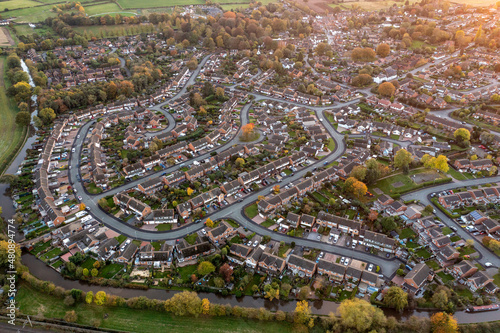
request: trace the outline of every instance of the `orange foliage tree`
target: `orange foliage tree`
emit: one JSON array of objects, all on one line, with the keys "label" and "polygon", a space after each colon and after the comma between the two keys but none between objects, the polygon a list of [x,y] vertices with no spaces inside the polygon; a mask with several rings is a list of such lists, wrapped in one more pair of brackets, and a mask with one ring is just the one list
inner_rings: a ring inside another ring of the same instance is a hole
[{"label": "orange foliage tree", "polygon": [[367,186],[362,182],[353,177],[349,177],[346,181],[345,183],[345,187],[347,191],[353,194],[358,199],[364,196],[367,192]]},{"label": "orange foliage tree", "polygon": [[242,127],[242,136],[243,140],[247,141],[251,139],[254,134],[255,129],[255,125],[253,123],[249,123],[243,126]]},{"label": "orange foliage tree", "polygon": [[458,326],[457,322],[453,316],[443,312],[440,312],[435,314],[431,317],[432,333],[455,333],[459,332],[458,330]]}]

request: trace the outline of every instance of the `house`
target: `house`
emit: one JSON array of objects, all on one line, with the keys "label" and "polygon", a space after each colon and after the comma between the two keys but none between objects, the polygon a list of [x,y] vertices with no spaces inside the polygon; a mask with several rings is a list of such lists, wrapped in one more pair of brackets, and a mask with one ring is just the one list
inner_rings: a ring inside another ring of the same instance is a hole
[{"label": "house", "polygon": [[129,243],[121,253],[115,259],[115,261],[122,263],[131,263],[132,260],[136,253],[138,249],[137,245],[133,243]]},{"label": "house", "polygon": [[137,189],[141,192],[148,195],[152,195],[153,194],[159,190],[162,189],[165,184],[161,178],[152,178],[154,179],[147,180],[137,185]]},{"label": "house", "polygon": [[453,208],[460,204],[461,202],[461,200],[459,196],[455,194],[451,194],[451,195],[440,196],[438,200],[440,204],[444,207],[448,209]]},{"label": "house", "polygon": [[405,216],[410,220],[417,219],[421,217],[421,213],[419,211],[412,207],[410,207],[404,212],[404,216]]},{"label": "house", "polygon": [[470,288],[472,292],[476,292],[478,290],[483,288],[489,283],[493,282],[493,279],[488,276],[483,272],[482,271],[478,271],[465,280],[465,284]]},{"label": "house", "polygon": [[383,234],[375,232],[368,230],[364,230],[364,242],[366,246],[373,247],[382,251],[391,253],[395,251],[396,244],[395,240]]},{"label": "house", "polygon": [[173,259],[173,246],[166,243],[163,243],[158,250],[155,250],[153,246],[149,243],[148,243],[141,247],[136,256],[135,264],[138,266],[145,266],[149,267],[160,268],[164,266],[169,269]]},{"label": "house", "polygon": [[144,223],[147,224],[151,224],[172,223],[177,223],[178,220],[175,214],[175,213],[174,209],[158,209],[156,210],[152,210],[151,214],[150,214],[144,218]]},{"label": "house", "polygon": [[324,227],[334,228],[338,229],[342,232],[349,234],[352,236],[358,235],[361,228],[362,223],[357,221],[351,220],[327,213],[323,211],[320,211],[316,219],[316,223]]},{"label": "house", "polygon": [[220,242],[224,239],[225,239],[234,234],[235,230],[234,228],[225,221],[222,221],[218,226],[212,229],[207,232],[207,235],[211,242],[215,244],[220,244]]},{"label": "house", "polygon": [[448,272],[457,279],[463,279],[468,277],[471,276],[478,271],[478,268],[469,261],[463,261],[458,264],[455,265],[450,268],[447,269]]},{"label": "house", "polygon": [[289,212],[287,216],[286,221],[289,225],[295,228],[299,227],[300,221],[301,216],[297,214],[290,212]]},{"label": "house", "polygon": [[260,257],[258,261],[258,268],[261,272],[274,275],[277,275],[282,273],[285,267],[286,263],[285,259],[279,257],[268,253],[263,252]]},{"label": "house", "polygon": [[359,282],[363,273],[361,270],[352,266],[350,266],[346,268],[345,279],[347,283],[348,288],[354,288]]},{"label": "house", "polygon": [[293,254],[289,256],[288,261],[288,268],[295,274],[299,274],[299,277],[303,275],[308,277],[312,277],[316,269],[316,265],[318,265],[313,261],[309,260],[299,256]]},{"label": "house", "polygon": [[432,273],[430,268],[424,263],[419,263],[404,277],[404,286],[406,286],[412,290],[416,292],[423,286],[425,282],[432,280]]},{"label": "house", "polygon": [[385,206],[390,204],[395,201],[394,200],[389,196],[385,194],[381,194],[377,200],[377,201],[380,205]]},{"label": "house", "polygon": [[300,225],[303,227],[309,227],[309,228],[313,227],[316,218],[313,216],[306,214],[302,214],[302,215],[300,218]]},{"label": "house", "polygon": [[239,265],[244,265],[245,261],[250,254],[253,250],[254,248],[243,244],[233,243],[230,248],[228,257],[229,261],[230,261]]},{"label": "house", "polygon": [[185,246],[177,250],[179,262],[189,261],[190,260],[194,260],[201,256],[207,255],[214,252],[215,250],[211,244],[207,240],[206,242],[196,243],[192,245]]},{"label": "house", "polygon": [[322,259],[321,258],[318,262],[317,269],[318,274],[323,275],[327,275],[329,278],[329,280],[334,281],[341,282],[344,280],[345,272],[345,265],[343,265],[332,262]]}]

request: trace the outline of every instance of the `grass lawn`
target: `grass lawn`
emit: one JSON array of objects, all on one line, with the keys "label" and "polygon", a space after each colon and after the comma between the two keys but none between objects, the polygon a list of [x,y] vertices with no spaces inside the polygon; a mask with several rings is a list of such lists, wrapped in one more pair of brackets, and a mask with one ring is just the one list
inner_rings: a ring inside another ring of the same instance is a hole
[{"label": "grass lawn", "polygon": [[459,241],[461,239],[460,236],[456,235],[452,237],[450,237],[450,240],[453,242]]},{"label": "grass lawn", "polygon": [[416,233],[410,228],[406,228],[402,230],[400,234],[400,238],[403,239],[409,238],[416,235]]},{"label": "grass lawn", "polygon": [[236,222],[234,220],[228,219],[225,221],[234,228],[238,228],[240,225]]},{"label": "grass lawn", "polygon": [[[424,187],[426,183],[419,184],[417,185],[410,177],[410,176],[423,173],[436,175],[437,172],[433,170],[421,169],[413,170],[407,175],[402,174],[397,174],[380,180],[374,185],[370,189],[371,193],[373,188],[377,188],[381,189],[385,193],[390,195],[393,194],[401,194],[415,189]],[[436,179],[435,183],[437,184],[445,182],[452,179],[439,174],[439,178]],[[399,187],[395,187],[392,185],[398,182],[401,182],[403,185]],[[432,180],[430,183],[433,184]]]},{"label": "grass lawn", "polygon": [[324,204],[328,204],[328,198],[327,200],[324,196],[317,192],[313,192],[312,194],[315,199],[319,202]]},{"label": "grass lawn", "polygon": [[167,231],[172,229],[172,224],[168,223],[161,223],[163,224],[159,224],[156,226],[156,230],[159,231]]},{"label": "grass lawn", "polygon": [[233,238],[231,238],[230,242],[232,243],[241,244],[243,243],[239,235],[234,236]]},{"label": "grass lawn", "polygon": [[111,278],[123,268],[123,265],[114,263],[116,264],[114,264],[106,265],[104,268],[103,267],[99,273],[99,275],[100,277],[109,278],[107,279]]},{"label": "grass lawn", "polygon": [[97,261],[96,260],[92,258],[88,258],[80,265],[82,268],[86,268],[90,270],[93,268],[93,264]]},{"label": "grass lawn", "polygon": [[193,245],[195,243],[197,236],[197,234],[195,233],[190,235],[189,235],[184,238],[189,244]]},{"label": "grass lawn", "polygon": [[285,246],[280,246],[278,253],[279,258],[280,257],[284,257],[284,254],[292,247],[288,245],[283,245]]},{"label": "grass lawn", "polygon": [[407,242],[406,245],[407,248],[415,248],[421,246],[416,242]]},{"label": "grass lawn", "polygon": [[114,238],[121,244],[127,239],[127,236],[123,235],[120,235]]},{"label": "grass lawn", "polygon": [[498,273],[493,276],[494,282],[496,285],[500,287],[500,273]]},{"label": "grass lawn", "polygon": [[467,288],[462,289],[464,290],[458,290],[454,289],[455,293],[460,296],[468,298],[469,300],[473,300],[473,295],[471,291]]},{"label": "grass lawn", "polygon": [[5,9],[11,10],[16,9],[31,7],[39,5],[39,3],[31,0],[8,0],[4,1],[0,1],[0,11],[5,11]]},{"label": "grass lawn", "polygon": [[453,168],[450,167],[447,173],[453,177],[454,178],[458,180],[466,180],[468,179],[464,174],[459,172]]},{"label": "grass lawn", "polygon": [[90,183],[87,189],[91,194],[98,194],[102,192],[102,190],[99,186],[98,188],[95,183]]},{"label": "grass lawn", "polygon": [[55,248],[47,252],[40,257],[43,261],[49,260],[59,255],[63,251],[59,248]]},{"label": "grass lawn", "polygon": [[52,244],[50,243],[52,242],[48,241],[44,243],[43,242],[39,242],[35,244],[33,249],[29,252],[34,255],[35,255],[49,247]]},{"label": "grass lawn", "polygon": [[331,151],[334,151],[335,149],[335,143],[333,139],[331,138],[330,137],[327,147],[328,145],[328,149]]},{"label": "grass lawn", "polygon": [[253,293],[252,289],[253,285],[259,285],[261,280],[261,278],[262,276],[258,274],[255,274],[252,279],[251,281],[246,287],[244,291],[244,294],[249,296],[253,295]]},{"label": "grass lawn", "polygon": [[472,247],[471,247],[466,246],[462,247],[458,250],[461,256],[468,255],[475,253],[477,251]]},{"label": "grass lawn", "polygon": [[426,262],[426,265],[433,269],[435,271],[439,270],[440,268],[440,266],[433,260],[431,260]]},{"label": "grass lawn", "polygon": [[443,283],[447,283],[447,282],[455,280],[454,279],[454,277],[452,275],[445,273],[442,271],[436,274],[442,279]]},{"label": "grass lawn", "polygon": [[448,227],[444,227],[442,230],[443,235],[447,235],[452,233],[453,231]]},{"label": "grass lawn", "polygon": [[254,218],[258,213],[258,209],[257,204],[253,204],[245,208],[245,214],[250,218]]},{"label": "grass lawn", "polygon": [[63,261],[62,260],[58,260],[50,266],[54,267],[52,268],[57,268],[63,265]]},{"label": "grass lawn", "polygon": [[[6,62],[6,56],[0,56],[0,105],[3,105],[0,109],[0,174],[2,174],[8,167],[10,163],[15,156],[22,145],[27,133],[27,127],[23,127],[16,125],[15,118],[18,111],[17,105],[12,98],[9,98],[6,94],[7,89],[10,85],[5,75],[7,69]],[[6,2],[0,2],[1,7]]]},{"label": "grass lawn", "polygon": [[261,223],[260,225],[267,228],[277,223],[274,220],[268,219],[267,220]]},{"label": "grass lawn", "polygon": [[425,259],[430,258],[431,254],[430,252],[425,249],[421,249],[416,252],[417,256],[422,257]]},{"label": "grass lawn", "polygon": [[[268,333],[282,331],[292,331],[292,324],[287,322],[267,322],[241,319],[233,317],[175,317],[170,314],[153,310],[139,310],[122,307],[108,307],[79,303],[70,307],[66,307],[61,299],[38,292],[23,284],[20,288],[16,296],[21,312],[28,315],[42,315],[46,318],[53,318],[62,319],[67,311],[74,310],[78,313],[77,324],[91,325],[94,319],[100,320],[100,328],[112,329],[121,331],[145,333],[156,332],[183,333],[187,331],[206,333],[231,332],[239,332],[243,333],[258,332]],[[106,320],[103,318],[107,314]]]},{"label": "grass lawn", "polygon": [[178,271],[181,277],[184,282],[190,282],[191,280],[191,275],[195,273],[197,269],[197,265],[188,265],[190,266],[186,266],[180,267],[179,266]]}]

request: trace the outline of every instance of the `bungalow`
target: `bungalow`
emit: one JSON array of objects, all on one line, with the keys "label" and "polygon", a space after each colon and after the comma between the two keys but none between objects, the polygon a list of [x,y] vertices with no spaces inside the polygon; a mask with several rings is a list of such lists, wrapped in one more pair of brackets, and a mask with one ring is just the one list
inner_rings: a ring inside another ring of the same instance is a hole
[{"label": "bungalow", "polygon": [[313,261],[304,258],[293,254],[291,254],[288,259],[288,268],[295,274],[304,275],[308,277],[312,277],[316,269],[317,264]]}]

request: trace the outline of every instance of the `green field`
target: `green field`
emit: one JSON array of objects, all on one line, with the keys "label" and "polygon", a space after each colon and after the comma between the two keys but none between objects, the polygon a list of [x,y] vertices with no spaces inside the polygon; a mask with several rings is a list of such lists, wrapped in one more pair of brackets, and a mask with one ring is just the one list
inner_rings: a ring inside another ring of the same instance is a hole
[{"label": "green field", "polygon": [[[409,177],[413,175],[421,173],[436,174],[436,171],[425,169],[411,170],[408,176],[401,173],[379,180],[376,184],[371,187],[371,191],[374,188],[379,188],[385,193],[390,195],[393,194],[401,194],[418,188],[425,187],[421,184],[418,185]],[[450,179],[439,173],[440,178],[436,179],[435,183],[438,184]],[[403,185],[399,187],[395,187],[392,185],[399,182],[403,183]]]},{"label": "green field", "polygon": [[156,226],[156,230],[161,231],[166,231],[171,230],[172,226],[172,224],[168,223],[164,223],[160,224]]},{"label": "green field", "polygon": [[99,276],[106,278],[111,278],[123,268],[123,265],[119,264],[110,264],[108,265],[107,265],[100,271]]},{"label": "green field", "polygon": [[175,317],[169,313],[160,312],[156,310],[140,310],[121,307],[108,307],[79,303],[70,307],[66,307],[61,299],[38,292],[24,284],[19,289],[16,299],[21,312],[28,315],[42,315],[46,318],[55,318],[62,319],[67,311],[74,310],[78,313],[77,323],[85,325],[92,325],[96,319],[99,323],[100,328],[114,329],[122,331],[144,333],[156,332],[183,333],[187,331],[204,333],[233,332],[245,333],[258,332],[268,333],[280,331],[292,331],[292,324],[285,321],[281,322],[274,321],[268,322],[235,318],[236,317]]},{"label": "green field", "polygon": [[5,11],[5,9],[11,10],[15,9],[31,7],[35,6],[40,5],[40,3],[30,0],[7,0],[5,1],[1,1],[0,4],[0,11]]},{"label": "green field", "polygon": [[252,219],[253,218],[258,214],[258,208],[256,203],[245,208],[245,213],[248,217]]},{"label": "green field", "polygon": [[43,21],[47,18],[56,16],[56,14],[51,11],[52,5],[45,5],[47,6],[42,6],[25,8],[13,10],[9,10],[8,12],[2,12],[2,18],[15,18],[15,22],[39,22]]},{"label": "green field", "polygon": [[5,81],[5,77],[4,74],[7,69],[6,66],[6,56],[0,56],[0,105],[3,105],[0,109],[0,119],[2,120],[0,123],[0,175],[7,169],[10,162],[16,155],[22,144],[27,133],[27,128],[18,126],[15,123],[15,117],[18,110],[16,103],[6,95],[6,90],[10,83]]},{"label": "green field", "polygon": [[[84,4],[85,13],[89,15],[90,16],[101,14],[112,13],[118,13],[123,11],[120,8],[116,3],[113,3],[109,2],[111,3],[107,3],[96,5],[92,5],[92,6]],[[111,15],[114,16],[114,14]]]}]

